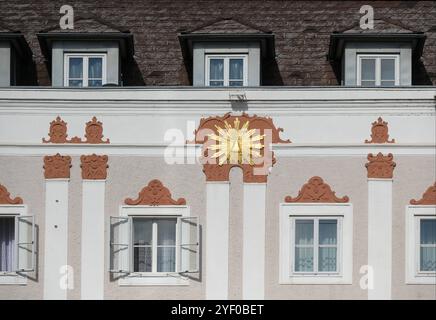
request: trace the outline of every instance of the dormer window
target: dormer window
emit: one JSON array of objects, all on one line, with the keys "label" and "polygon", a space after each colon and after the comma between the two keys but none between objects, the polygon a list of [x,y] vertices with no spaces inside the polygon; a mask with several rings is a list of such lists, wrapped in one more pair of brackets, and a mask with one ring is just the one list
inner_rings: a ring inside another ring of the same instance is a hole
[{"label": "dormer window", "polygon": [[247,72],[247,55],[218,55],[208,54],[206,57],[206,61],[205,80],[206,86],[220,87],[224,86],[237,87],[246,86],[248,77]]},{"label": "dormer window", "polygon": [[367,87],[381,86],[386,87],[399,86],[399,54],[391,55],[383,55],[359,54],[357,57],[358,61],[357,68],[357,85]]},{"label": "dormer window", "polygon": [[358,24],[350,29],[340,32],[336,32],[331,35],[329,52],[328,56],[337,78],[341,80],[341,84],[347,86],[378,87],[408,86],[412,85],[412,76],[413,72],[412,68],[421,56],[426,36],[422,33],[409,30],[402,26],[398,25],[382,20],[374,20],[374,30],[361,30]]},{"label": "dormer window", "polygon": [[189,32],[182,32],[179,37],[185,62],[192,81],[193,86],[222,87],[260,86],[262,82],[262,71],[264,62],[273,59],[275,55],[274,46],[274,36],[271,32],[267,32],[233,19],[222,19],[202,26]]},{"label": "dormer window", "polygon": [[73,87],[100,87],[106,83],[107,66],[106,65],[106,54],[64,54],[64,67],[65,73],[64,86]]}]

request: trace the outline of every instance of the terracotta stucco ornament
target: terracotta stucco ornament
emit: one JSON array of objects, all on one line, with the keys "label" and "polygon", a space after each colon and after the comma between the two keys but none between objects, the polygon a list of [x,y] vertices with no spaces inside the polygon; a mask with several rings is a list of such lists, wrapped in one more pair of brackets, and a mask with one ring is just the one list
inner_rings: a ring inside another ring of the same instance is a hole
[{"label": "terracotta stucco ornament", "polygon": [[70,178],[71,158],[70,156],[63,156],[58,153],[56,155],[50,156],[44,156],[44,175],[46,179]]},{"label": "terracotta stucco ornament", "polygon": [[380,151],[375,157],[372,153],[368,154],[367,158],[369,162],[365,165],[367,169],[367,178],[382,178],[389,179],[393,178],[393,172],[396,164],[393,160],[393,156],[390,152],[386,157]]},{"label": "terracotta stucco ornament", "polygon": [[18,197],[13,198],[13,200],[10,196],[10,194],[8,191],[6,187],[0,184],[0,204],[12,204],[14,205],[19,204],[23,204],[23,202],[22,198]]},{"label": "terracotta stucco ornament", "polygon": [[270,143],[290,143],[290,140],[282,140],[279,133],[284,130],[275,126],[271,118],[254,115],[250,116],[245,113],[238,115],[234,115],[227,113],[223,116],[214,116],[201,119],[198,129],[194,131],[195,139],[191,143],[203,144],[203,172],[205,173],[207,181],[229,181],[229,176],[230,170],[234,167],[238,167],[242,169],[243,173],[243,181],[250,183],[265,183],[270,169],[276,162],[273,152],[269,151],[266,155],[264,150],[270,150]]},{"label": "terracotta stucco ornament", "polygon": [[108,155],[99,155],[93,154],[91,155],[82,155],[80,158],[81,162],[82,174],[82,179],[99,180],[103,180],[107,178],[107,168],[109,167],[107,163],[108,161]]},{"label": "terracotta stucco ornament", "polygon": [[160,180],[154,179],[149,182],[149,184],[140,191],[137,199],[126,198],[124,203],[128,205],[149,205],[153,206],[164,205],[186,205],[186,201],[183,197],[176,200],[172,199],[169,189],[164,186]]},{"label": "terracotta stucco ornament", "polygon": [[103,126],[102,122],[98,121],[96,117],[94,116],[91,121],[90,121],[86,123],[85,134],[86,141],[82,142],[85,143],[97,144],[106,143],[110,143],[110,139],[103,140]]},{"label": "terracotta stucco ornament", "polygon": [[73,137],[72,139],[68,139],[67,128],[67,123],[60,118],[60,116],[57,116],[55,120],[53,120],[50,124],[49,132],[48,134],[49,138],[47,141],[44,137],[42,140],[43,143],[80,143],[81,139],[78,137]]},{"label": "terracotta stucco ornament", "polygon": [[389,140],[388,127],[388,123],[384,121],[380,116],[378,120],[372,123],[371,134],[371,140],[365,140],[365,143],[395,143],[395,139]]},{"label": "terracotta stucco ornament", "polygon": [[410,204],[415,205],[436,205],[436,182],[426,190],[422,196],[423,197],[419,200],[415,200],[415,199],[410,200]]},{"label": "terracotta stucco ornament", "polygon": [[314,176],[305,184],[303,186],[299,192],[298,196],[294,198],[290,196],[285,196],[285,202],[290,203],[345,203],[349,202],[349,197],[345,196],[341,198],[336,197],[335,192],[331,190],[330,186],[324,182],[322,178],[318,176]]}]

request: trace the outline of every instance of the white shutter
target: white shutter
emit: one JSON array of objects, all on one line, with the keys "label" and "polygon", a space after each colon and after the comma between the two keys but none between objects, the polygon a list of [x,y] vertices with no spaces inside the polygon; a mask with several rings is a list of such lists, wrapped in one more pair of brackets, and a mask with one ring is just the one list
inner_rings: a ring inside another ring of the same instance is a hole
[{"label": "white shutter", "polygon": [[118,273],[127,274],[131,272],[131,262],[130,260],[132,247],[131,244],[131,217],[110,217],[110,256],[109,271],[112,273]]},{"label": "white shutter", "polygon": [[180,227],[180,241],[179,248],[180,264],[179,273],[199,273],[200,256],[199,231],[198,217],[180,217],[178,223]]},{"label": "white shutter", "polygon": [[31,272],[35,270],[35,235],[34,216],[15,216],[16,252],[16,268],[17,268],[16,272]]}]

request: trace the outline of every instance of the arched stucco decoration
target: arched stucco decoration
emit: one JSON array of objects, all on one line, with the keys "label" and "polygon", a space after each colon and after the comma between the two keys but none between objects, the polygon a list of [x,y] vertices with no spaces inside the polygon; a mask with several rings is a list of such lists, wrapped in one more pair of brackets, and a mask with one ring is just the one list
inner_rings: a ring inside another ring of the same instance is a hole
[{"label": "arched stucco decoration", "polygon": [[318,176],[314,176],[305,184],[303,186],[299,192],[298,196],[294,198],[290,196],[285,196],[285,202],[290,203],[349,203],[349,197],[345,196],[341,198],[336,197],[335,193],[328,184],[324,182],[322,178]]},{"label": "arched stucco decoration", "polygon": [[160,180],[154,179],[149,182],[139,193],[137,199],[127,198],[123,201],[127,205],[150,205],[154,206],[163,205],[186,205],[186,201],[183,197],[176,200],[172,198],[171,193],[168,188],[165,187]]},{"label": "arched stucco decoration", "polygon": [[419,200],[412,199],[410,200],[410,204],[415,205],[436,205],[436,181],[433,185],[428,188],[427,189],[422,196],[423,197]]},{"label": "arched stucco decoration", "polygon": [[23,199],[20,197],[11,198],[9,193],[6,187],[1,184],[0,185],[0,204],[13,204],[11,205],[23,204]]},{"label": "arched stucco decoration", "polygon": [[[276,160],[272,151],[265,152],[265,150],[270,150],[270,144],[275,143],[291,143],[291,140],[284,140],[280,138],[280,133],[284,130],[275,126],[271,118],[254,115],[251,116],[245,113],[238,115],[234,115],[227,113],[223,116],[213,116],[201,119],[198,129],[194,131],[195,137],[194,143],[203,144],[203,151],[202,155],[203,169],[207,181],[229,181],[229,172],[234,167],[240,167],[243,171],[243,181],[249,183],[265,183],[270,169],[275,164]],[[219,163],[224,152],[229,152],[229,157],[225,163]],[[244,150],[250,153],[248,161],[243,161],[246,157],[242,154]],[[228,144],[222,147],[218,144]]]}]

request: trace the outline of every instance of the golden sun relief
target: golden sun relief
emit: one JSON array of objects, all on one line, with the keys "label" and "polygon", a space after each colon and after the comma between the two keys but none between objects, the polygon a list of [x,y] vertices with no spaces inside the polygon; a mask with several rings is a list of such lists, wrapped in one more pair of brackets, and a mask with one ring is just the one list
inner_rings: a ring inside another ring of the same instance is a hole
[{"label": "golden sun relief", "polygon": [[208,149],[216,152],[210,157],[218,159],[218,163],[220,166],[224,164],[247,164],[254,165],[253,159],[262,157],[261,152],[264,146],[260,141],[264,139],[264,135],[257,134],[256,129],[248,130],[249,121],[246,121],[240,129],[240,122],[238,118],[236,118],[233,123],[233,127],[225,120],[225,128],[222,128],[215,125],[218,135],[214,134],[207,135],[210,139],[215,141],[215,143],[207,148]]}]

